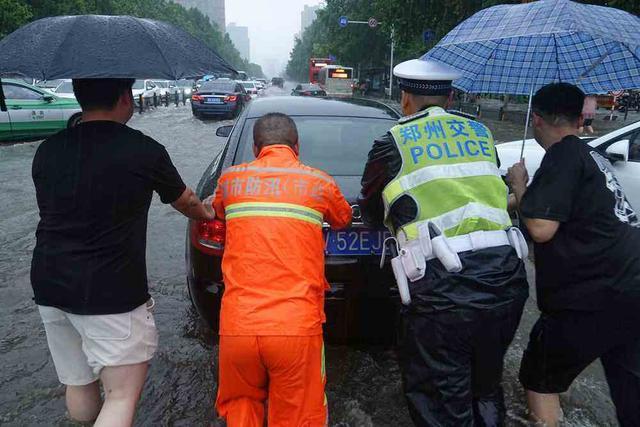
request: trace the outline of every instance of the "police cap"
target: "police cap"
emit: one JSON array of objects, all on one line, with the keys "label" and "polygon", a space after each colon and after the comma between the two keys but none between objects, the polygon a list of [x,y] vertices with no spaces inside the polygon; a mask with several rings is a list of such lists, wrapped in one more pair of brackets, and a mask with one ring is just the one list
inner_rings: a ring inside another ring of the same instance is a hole
[{"label": "police cap", "polygon": [[399,86],[402,90],[413,94],[431,96],[448,95],[452,88],[452,81],[461,77],[463,75],[447,65],[431,60],[426,60],[415,59],[399,63],[393,70],[394,75],[398,78]]}]

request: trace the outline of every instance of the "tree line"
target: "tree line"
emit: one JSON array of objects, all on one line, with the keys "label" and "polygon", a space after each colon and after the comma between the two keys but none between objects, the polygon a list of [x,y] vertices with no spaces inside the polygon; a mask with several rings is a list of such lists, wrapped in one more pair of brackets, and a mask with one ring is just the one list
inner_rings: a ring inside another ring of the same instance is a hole
[{"label": "tree line", "polygon": [[224,29],[220,29],[216,23],[212,23],[208,18],[195,8],[187,9],[169,0],[0,0],[0,39],[28,22],[50,16],[91,14],[114,15],[127,15],[164,21],[182,28],[206,44],[213,49],[236,69],[246,71],[249,76],[264,77],[261,67],[242,58]]},{"label": "tree line", "polygon": [[[528,0],[334,0],[326,0],[326,5],[318,11],[316,19],[295,42],[286,71],[289,77],[298,81],[308,81],[309,58],[335,56],[340,64],[357,68],[382,68],[389,67],[391,23],[395,32],[395,63],[420,56],[429,50],[445,35],[461,22],[482,9],[499,4],[511,4],[528,2]],[[580,2],[615,7],[636,14],[640,14],[640,0],[590,0]],[[365,21],[374,16],[381,24],[374,30],[365,25],[350,25],[345,28],[340,28],[338,23],[340,16],[346,16],[353,20]],[[423,33],[427,30],[431,30],[435,36],[425,43]]]}]

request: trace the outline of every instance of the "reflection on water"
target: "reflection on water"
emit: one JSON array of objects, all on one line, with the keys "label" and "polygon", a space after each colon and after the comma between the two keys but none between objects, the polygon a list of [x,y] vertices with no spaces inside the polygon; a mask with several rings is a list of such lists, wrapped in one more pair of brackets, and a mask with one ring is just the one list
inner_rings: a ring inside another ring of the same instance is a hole
[{"label": "reflection on water", "polygon": [[[30,173],[32,159],[38,143],[0,147],[0,318],[0,424],[13,426],[72,425],[65,418],[63,387],[58,384],[48,353],[43,329],[33,302],[29,281],[29,266],[38,216]],[[190,304],[185,284],[184,261],[184,239],[186,222],[181,216],[159,202],[156,196],[150,212],[147,258],[151,291],[157,303],[154,313],[160,334],[160,347],[151,367],[140,405],[136,426],[173,425],[182,426],[215,425],[213,405],[215,399],[217,347],[213,346],[210,334],[201,324]],[[328,393],[331,426],[408,426],[410,422],[403,398],[396,353],[393,349],[327,346]],[[195,186],[207,164],[221,148],[223,141],[214,135],[219,122],[203,122],[192,119],[189,106],[176,109],[172,107],[134,118],[131,124],[157,139],[166,146],[174,162],[188,185]],[[569,426],[591,426],[614,425],[613,411],[599,365],[589,369],[563,399]],[[524,425],[525,410],[522,390],[517,381],[517,371],[527,335],[535,318],[535,303],[530,301],[514,345],[507,356],[504,383],[509,410],[509,425]]]}]

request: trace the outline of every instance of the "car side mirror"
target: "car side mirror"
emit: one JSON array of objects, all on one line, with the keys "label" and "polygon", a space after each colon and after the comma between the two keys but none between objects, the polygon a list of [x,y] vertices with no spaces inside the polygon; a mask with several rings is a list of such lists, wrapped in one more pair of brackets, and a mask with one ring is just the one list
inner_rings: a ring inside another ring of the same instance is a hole
[{"label": "car side mirror", "polygon": [[612,162],[619,161],[627,162],[629,157],[630,146],[630,142],[627,138],[616,142],[610,145],[606,150],[606,155]]},{"label": "car side mirror", "polygon": [[49,103],[53,102],[55,98],[54,96],[50,95],[43,95],[43,101]]},{"label": "car side mirror", "polygon": [[233,125],[225,125],[227,126],[222,126],[217,128],[216,132],[216,136],[221,137],[227,138],[230,135],[233,128]]}]

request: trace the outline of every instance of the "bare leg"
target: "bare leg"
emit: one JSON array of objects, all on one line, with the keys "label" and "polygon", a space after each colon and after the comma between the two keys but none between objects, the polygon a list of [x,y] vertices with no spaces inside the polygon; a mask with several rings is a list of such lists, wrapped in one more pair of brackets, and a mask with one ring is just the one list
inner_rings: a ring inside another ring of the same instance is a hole
[{"label": "bare leg", "polygon": [[556,394],[542,394],[527,390],[527,399],[531,420],[537,423],[535,424],[547,427],[558,427],[562,412],[560,407],[559,396]]},{"label": "bare leg", "polygon": [[592,126],[587,126],[586,129],[589,134],[593,134],[594,132],[594,130]]},{"label": "bare leg", "polygon": [[72,420],[82,423],[86,423],[95,421],[101,409],[102,403],[100,392],[99,381],[94,382],[83,386],[66,386],[66,403],[69,414]]},{"label": "bare leg", "polygon": [[128,427],[132,425],[135,414],[136,407],[145,381],[148,368],[148,362],[138,364],[113,367],[105,367],[101,373],[101,378],[103,385],[105,397],[104,403],[94,427]]}]

